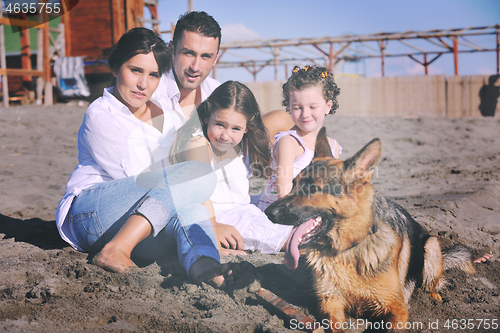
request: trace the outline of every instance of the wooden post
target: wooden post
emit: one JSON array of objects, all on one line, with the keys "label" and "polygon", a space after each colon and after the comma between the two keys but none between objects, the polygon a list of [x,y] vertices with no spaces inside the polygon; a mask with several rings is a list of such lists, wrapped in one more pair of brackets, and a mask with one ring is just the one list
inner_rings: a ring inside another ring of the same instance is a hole
[{"label": "wooden post", "polygon": [[457,36],[454,36],[453,39],[453,44],[454,62],[454,66],[455,76],[458,76],[458,43]]},{"label": "wooden post", "polygon": [[[43,29],[37,29],[37,67],[36,65],[37,70],[42,71],[44,70],[44,61],[43,57],[44,47],[44,33]],[[45,75],[43,76],[38,76],[36,83],[36,93],[37,97],[36,102],[37,105],[42,105],[42,99],[44,87],[45,79]]]},{"label": "wooden post", "polygon": [[328,56],[329,58],[329,62],[328,67],[330,71],[334,74],[334,60],[336,56],[336,54],[334,48],[333,42],[331,42],[330,45],[330,51]]},{"label": "wooden post", "polygon": [[[21,68],[31,70],[32,68],[31,58],[30,43],[30,30],[28,29],[23,29],[25,30],[20,30],[21,52],[21,64],[22,64]],[[31,81],[32,79],[32,75],[25,75],[21,78],[25,81]]]},{"label": "wooden post", "polygon": [[112,25],[113,43],[117,43],[120,38],[126,30],[125,27],[125,19],[124,8],[123,6],[124,2],[119,0],[112,0]]},{"label": "wooden post", "polygon": [[[6,70],[7,66],[6,65],[5,42],[4,33],[4,25],[0,24],[0,68]],[[8,83],[7,75],[5,72],[5,74],[1,76],[2,80],[2,84],[3,102],[4,107],[9,107]],[[4,16],[3,15],[3,11],[1,6],[0,8],[0,17]]]},{"label": "wooden post", "polygon": [[497,29],[496,38],[496,47],[497,71],[497,75],[500,75],[500,34],[499,29]]},{"label": "wooden post", "polygon": [[383,40],[379,42],[380,47],[381,51],[381,71],[382,77],[385,77],[385,44]]},{"label": "wooden post", "polygon": [[278,68],[279,62],[278,55],[279,57],[278,47],[274,47],[273,49],[274,61],[274,80],[277,81],[278,79]]},{"label": "wooden post", "polygon": [[428,75],[428,65],[429,65],[427,61],[427,53],[424,53],[424,61],[425,75]]},{"label": "wooden post", "polygon": [[71,56],[72,52],[71,47],[71,39],[70,18],[70,14],[66,6],[65,0],[61,1],[62,9],[60,10],[64,13],[60,16],[61,24],[64,25],[64,29],[62,33],[64,37],[64,55]]},{"label": "wooden post", "polygon": [[44,103],[45,106],[49,106],[53,105],[53,87],[51,81],[51,71],[50,62],[51,58],[50,51],[50,42],[49,33],[50,35],[49,26],[48,13],[44,12],[43,15],[43,22],[45,22],[43,25],[43,66],[45,74],[44,77],[45,84],[44,93],[45,98]]}]

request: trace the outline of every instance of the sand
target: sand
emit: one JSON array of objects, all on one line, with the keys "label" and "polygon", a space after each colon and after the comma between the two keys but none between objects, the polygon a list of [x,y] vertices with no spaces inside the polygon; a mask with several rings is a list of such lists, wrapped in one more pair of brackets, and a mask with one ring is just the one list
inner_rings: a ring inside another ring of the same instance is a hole
[{"label": "sand", "polygon": [[[257,253],[239,257],[223,257],[224,261],[240,262],[236,273],[239,277],[233,291],[225,292],[190,283],[174,256],[142,267],[139,272],[125,275],[110,273],[89,263],[89,255],[75,251],[59,238],[54,221],[57,204],[64,192],[65,184],[77,161],[77,132],[86,109],[68,105],[57,105],[52,107],[21,106],[0,110],[0,331],[15,332],[289,332],[294,326],[284,317],[258,299],[253,293],[262,285],[314,318],[317,314],[316,300],[311,288],[309,272],[303,260],[296,271],[288,271],[283,263],[283,255],[264,255]],[[473,332],[487,332],[486,323],[500,325],[499,267],[500,239],[500,194],[499,119],[452,119],[357,118],[329,116],[325,123],[329,135],[336,138],[344,148],[342,158],[351,156],[374,137],[381,138],[383,146],[382,156],[373,182],[379,191],[405,208],[431,233],[468,246],[476,257],[491,250],[496,257],[486,263],[476,264],[477,274],[469,276],[455,269],[444,274],[449,282],[443,293],[444,303],[438,303],[421,291],[416,291],[410,302],[410,332],[444,332],[460,331],[461,319],[469,320]],[[445,327],[446,323],[460,325],[455,329]]]}]

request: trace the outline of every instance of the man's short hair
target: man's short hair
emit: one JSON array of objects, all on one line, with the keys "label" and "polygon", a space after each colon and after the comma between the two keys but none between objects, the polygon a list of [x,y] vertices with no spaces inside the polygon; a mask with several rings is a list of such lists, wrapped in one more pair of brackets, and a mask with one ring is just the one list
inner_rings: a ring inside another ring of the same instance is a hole
[{"label": "man's short hair", "polygon": [[221,41],[221,29],[218,23],[214,18],[203,11],[193,11],[191,12],[187,12],[179,17],[174,31],[173,40],[174,48],[177,44],[177,43],[181,38],[184,31],[197,32],[207,37],[218,38],[219,48]]}]

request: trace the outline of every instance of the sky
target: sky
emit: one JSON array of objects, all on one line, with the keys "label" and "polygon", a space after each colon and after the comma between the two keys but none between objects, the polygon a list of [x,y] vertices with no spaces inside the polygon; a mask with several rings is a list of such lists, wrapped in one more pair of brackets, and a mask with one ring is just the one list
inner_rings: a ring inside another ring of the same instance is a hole
[{"label": "sky", "polygon": [[[222,28],[222,42],[236,40],[275,39],[330,37],[336,37],[348,34],[354,35],[384,32],[423,31],[433,29],[480,27],[500,24],[500,0],[306,0],[249,0],[245,1],[233,0],[193,0],[194,10],[205,11],[214,17]],[[496,52],[483,52],[468,54],[458,54],[459,75],[490,75],[496,73]],[[161,31],[167,31],[188,8],[188,0],[159,0],[158,11]],[[424,75],[424,67],[407,57],[385,59],[385,76]],[[335,66],[335,73],[364,75],[370,77],[381,76],[381,59],[370,59],[355,63],[345,63],[343,67]],[[453,54],[441,56],[429,66],[429,74],[440,75],[454,75],[454,67]],[[246,82],[254,80],[254,76],[245,69],[219,68],[215,77],[222,82],[230,79]],[[481,37],[475,37],[474,42],[486,47],[496,48],[495,35]],[[257,74],[257,81],[269,81],[274,79],[274,68],[269,66]],[[260,51],[245,50],[244,54],[253,58],[267,56]],[[284,66],[280,66],[277,79],[284,80],[287,76]],[[225,54],[220,60],[236,60],[231,54]],[[399,43],[389,42],[389,47],[401,47]],[[164,34],[163,38],[167,41],[171,38],[170,34]]]}]

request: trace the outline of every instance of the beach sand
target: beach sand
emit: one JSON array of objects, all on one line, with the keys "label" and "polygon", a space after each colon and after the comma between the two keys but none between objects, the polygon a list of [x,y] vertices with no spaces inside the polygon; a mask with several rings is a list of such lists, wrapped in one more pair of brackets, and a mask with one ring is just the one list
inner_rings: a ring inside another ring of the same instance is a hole
[{"label": "beach sand", "polygon": [[[316,299],[311,288],[310,276],[303,259],[296,271],[290,271],[283,265],[283,255],[264,255],[256,253],[238,257],[223,257],[224,261],[240,262],[236,270],[238,278],[234,290],[226,292],[190,283],[174,256],[148,265],[141,264],[140,272],[124,275],[114,274],[88,263],[89,255],[74,250],[60,239],[54,223],[57,204],[63,195],[66,183],[77,162],[77,133],[86,108],[59,104],[52,107],[21,106],[0,110],[0,332],[292,332],[290,321],[258,299],[254,293],[260,286],[265,287],[311,316],[317,317]],[[329,135],[337,139],[343,148],[342,158],[350,157],[375,136],[382,139],[382,156],[373,182],[379,191],[402,206],[432,234],[469,247],[475,257],[493,251],[493,260],[476,265],[477,274],[469,276],[457,269],[444,273],[449,283],[442,293],[444,303],[439,303],[420,290],[415,292],[410,302],[410,332],[445,332],[459,331],[464,319],[478,332],[490,332],[485,325],[500,324],[500,268],[498,257],[500,250],[500,120],[488,118],[466,119],[447,119],[359,118],[328,116],[325,122]]]}]

